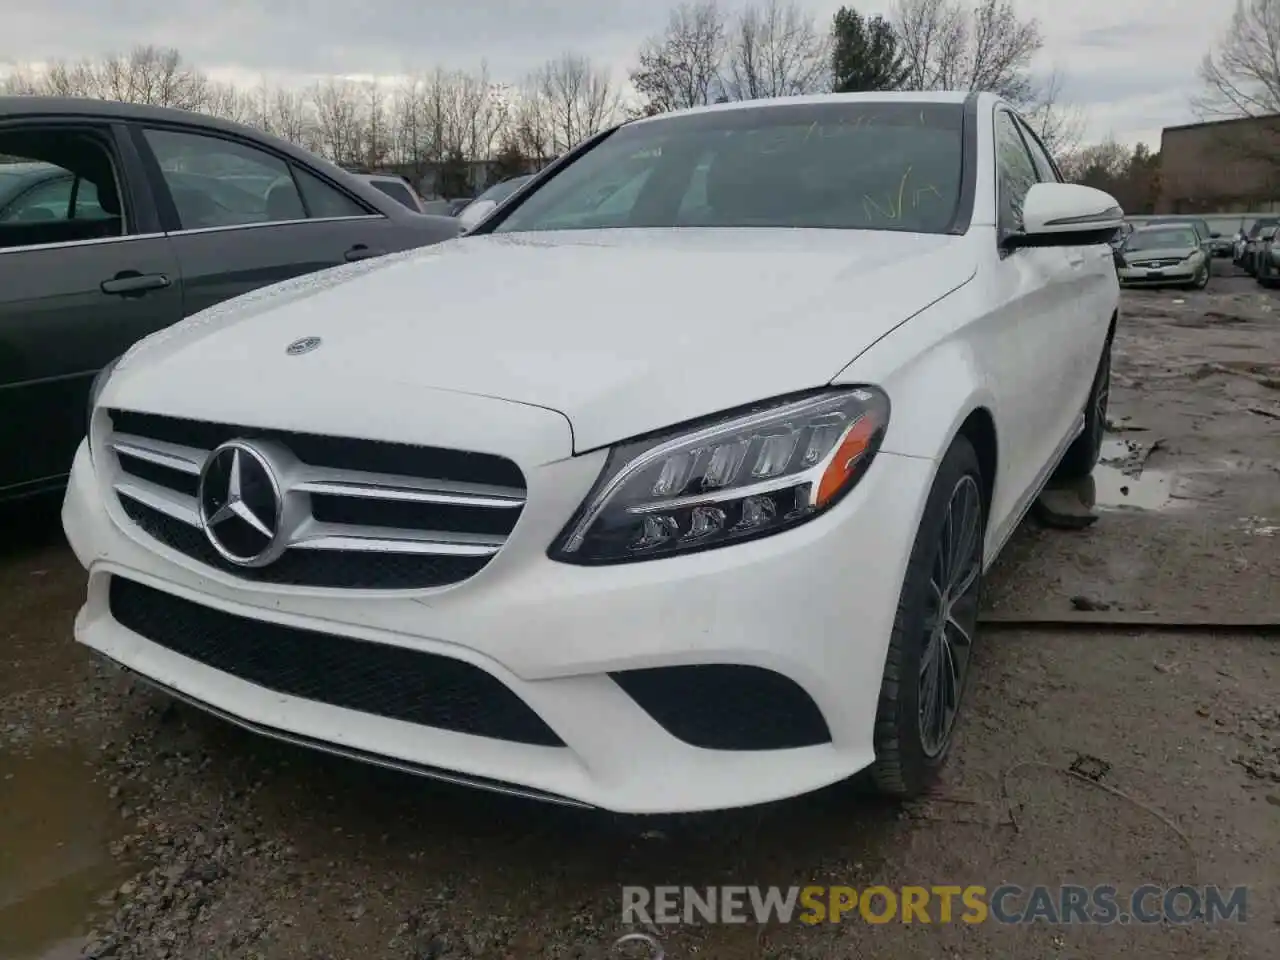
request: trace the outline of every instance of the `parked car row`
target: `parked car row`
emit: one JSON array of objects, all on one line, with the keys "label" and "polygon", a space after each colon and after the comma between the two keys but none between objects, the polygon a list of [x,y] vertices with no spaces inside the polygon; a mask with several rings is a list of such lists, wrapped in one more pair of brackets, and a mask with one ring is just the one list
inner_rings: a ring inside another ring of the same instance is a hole
[{"label": "parked car row", "polygon": [[0,97],[0,501],[55,490],[64,485],[76,447],[86,432],[86,400],[95,374],[140,338],[221,301],[295,276],[455,237],[462,227],[456,219],[421,215],[382,184],[349,173],[289,143],[245,127],[186,112],[95,100]]}]

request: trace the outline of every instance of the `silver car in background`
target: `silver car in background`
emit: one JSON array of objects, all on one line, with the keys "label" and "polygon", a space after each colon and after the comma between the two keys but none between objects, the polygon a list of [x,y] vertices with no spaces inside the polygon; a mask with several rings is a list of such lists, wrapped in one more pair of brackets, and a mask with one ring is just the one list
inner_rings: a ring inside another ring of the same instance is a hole
[{"label": "silver car in background", "polygon": [[1120,283],[1127,285],[1181,285],[1196,289],[1205,289],[1210,277],[1210,256],[1195,225],[1189,222],[1164,222],[1157,225],[1140,226],[1128,236],[1118,251],[1124,265],[1116,262]]}]

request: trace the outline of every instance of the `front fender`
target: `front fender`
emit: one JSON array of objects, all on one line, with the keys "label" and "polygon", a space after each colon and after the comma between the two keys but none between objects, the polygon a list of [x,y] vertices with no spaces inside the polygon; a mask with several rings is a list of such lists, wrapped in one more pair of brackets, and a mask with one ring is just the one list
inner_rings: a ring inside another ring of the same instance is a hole
[{"label": "front fender", "polygon": [[998,425],[1001,416],[981,365],[970,344],[960,336],[970,296],[964,287],[893,330],[854,360],[832,380],[837,384],[867,383],[881,387],[891,400],[891,418],[882,449],[895,454],[938,460],[944,455],[965,420],[976,408],[985,408]]}]

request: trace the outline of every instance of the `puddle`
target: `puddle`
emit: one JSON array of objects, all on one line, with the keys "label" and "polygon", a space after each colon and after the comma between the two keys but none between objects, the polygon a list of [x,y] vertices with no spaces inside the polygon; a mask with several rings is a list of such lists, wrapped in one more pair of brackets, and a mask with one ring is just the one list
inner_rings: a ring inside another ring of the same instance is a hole
[{"label": "puddle", "polygon": [[1144,464],[1160,441],[1154,440],[1146,442],[1111,436],[1104,439],[1099,462],[1093,470],[1093,505],[1102,509],[1160,510],[1169,507],[1174,499],[1175,475],[1165,471],[1145,469]]},{"label": "puddle", "polygon": [[25,754],[0,749],[0,956],[7,960],[58,960],[76,955],[94,915],[102,908],[96,903],[128,874],[128,866],[111,857],[109,847],[123,825],[105,787],[92,781],[93,771],[85,756],[70,749],[37,749]]},{"label": "puddle", "polygon": [[1158,510],[1166,508],[1173,502],[1173,475],[1157,471],[1145,471],[1137,477],[1126,474],[1116,467],[1099,464],[1094,470],[1095,506],[1105,509],[1121,509]]}]

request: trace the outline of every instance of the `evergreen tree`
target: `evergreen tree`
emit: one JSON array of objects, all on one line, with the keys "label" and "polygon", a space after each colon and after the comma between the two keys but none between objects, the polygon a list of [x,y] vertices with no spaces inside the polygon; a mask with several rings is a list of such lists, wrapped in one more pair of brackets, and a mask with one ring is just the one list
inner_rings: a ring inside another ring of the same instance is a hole
[{"label": "evergreen tree", "polygon": [[831,53],[833,88],[835,92],[899,90],[907,80],[908,70],[891,24],[881,16],[865,17],[850,7],[841,7],[835,15],[833,23]]}]

